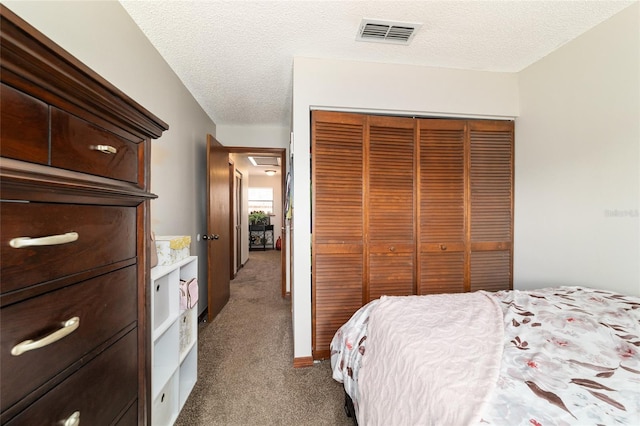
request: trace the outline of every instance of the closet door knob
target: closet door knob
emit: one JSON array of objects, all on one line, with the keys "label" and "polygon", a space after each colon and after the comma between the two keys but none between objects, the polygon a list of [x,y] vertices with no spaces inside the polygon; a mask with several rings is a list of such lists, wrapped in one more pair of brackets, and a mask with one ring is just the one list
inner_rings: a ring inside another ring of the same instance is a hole
[{"label": "closet door knob", "polygon": [[444,244],[440,244],[440,248],[443,252],[444,251],[447,249],[447,246]]},{"label": "closet door knob", "polygon": [[217,240],[221,237],[217,234],[212,234],[210,235],[204,234],[202,238],[205,240]]}]

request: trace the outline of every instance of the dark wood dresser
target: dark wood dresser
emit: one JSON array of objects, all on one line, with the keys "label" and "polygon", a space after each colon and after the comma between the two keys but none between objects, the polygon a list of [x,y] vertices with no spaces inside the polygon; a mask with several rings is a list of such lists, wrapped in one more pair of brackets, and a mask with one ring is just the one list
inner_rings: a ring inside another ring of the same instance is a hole
[{"label": "dark wood dresser", "polygon": [[0,423],[11,425],[59,424],[70,425],[148,424],[149,405],[148,297],[146,290],[149,279],[149,204],[154,195],[149,192],[149,159],[151,139],[160,137],[167,125],[0,4],[1,79],[0,96],[0,340]]}]

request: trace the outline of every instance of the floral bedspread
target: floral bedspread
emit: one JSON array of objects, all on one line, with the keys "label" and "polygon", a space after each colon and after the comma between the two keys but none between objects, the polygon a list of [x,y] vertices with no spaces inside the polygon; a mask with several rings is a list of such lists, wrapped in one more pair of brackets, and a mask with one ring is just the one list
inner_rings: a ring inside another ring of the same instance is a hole
[{"label": "floral bedspread", "polygon": [[366,346],[367,326],[371,310],[380,302],[378,298],[361,307],[335,334],[331,344],[331,362],[333,374],[333,379],[344,384],[345,391],[353,401],[356,414],[358,413],[358,388],[357,379],[361,364],[362,355],[364,355]]},{"label": "floral bedspread", "polygon": [[483,415],[483,423],[498,425],[587,425],[640,424],[640,299],[604,291],[575,287],[525,291],[498,292],[494,295],[501,301],[505,323],[505,342],[501,369],[496,389]]},{"label": "floral bedspread", "polygon": [[[504,348],[498,381],[482,413],[480,425],[526,425],[530,426],[565,425],[640,425],[640,298],[619,295],[606,291],[575,287],[561,287],[529,291],[507,291],[492,293],[502,307],[505,325]],[[366,356],[366,328],[369,314],[376,305],[375,301],[360,309],[336,334],[331,345],[332,351],[331,359],[334,379],[343,382],[357,409],[358,392],[357,379],[362,356]]]}]

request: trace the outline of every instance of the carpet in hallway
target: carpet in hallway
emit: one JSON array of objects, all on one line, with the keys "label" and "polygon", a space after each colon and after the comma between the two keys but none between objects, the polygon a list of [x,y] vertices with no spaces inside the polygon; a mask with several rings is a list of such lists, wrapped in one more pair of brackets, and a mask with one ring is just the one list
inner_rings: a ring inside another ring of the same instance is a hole
[{"label": "carpet in hallway", "polygon": [[317,363],[312,367],[296,369],[292,367],[293,353],[291,311],[291,301],[281,298],[280,251],[251,252],[249,260],[231,283],[231,300],[212,322],[199,324],[198,380],[177,421],[177,426],[220,425],[338,425],[352,426],[352,421],[344,414],[342,385],[332,380],[329,360]]}]

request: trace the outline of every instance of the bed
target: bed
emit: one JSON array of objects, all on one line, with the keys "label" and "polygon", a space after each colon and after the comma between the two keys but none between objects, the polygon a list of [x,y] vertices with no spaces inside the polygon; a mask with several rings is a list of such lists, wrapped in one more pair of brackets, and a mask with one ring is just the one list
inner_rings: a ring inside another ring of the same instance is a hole
[{"label": "bed", "polygon": [[378,425],[583,425],[640,424],[640,298],[582,287],[559,287],[528,291],[479,292],[422,296],[382,297],[362,307],[336,333],[331,344],[331,363],[334,379],[344,384],[346,399],[361,426]]}]

